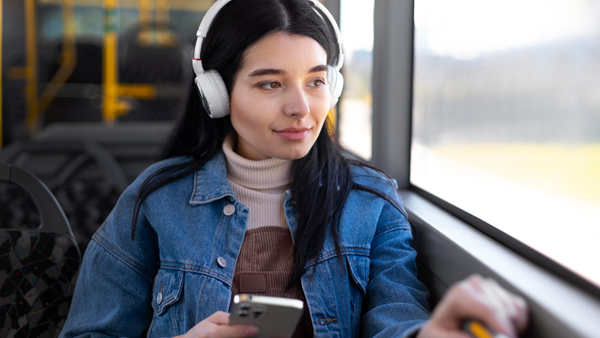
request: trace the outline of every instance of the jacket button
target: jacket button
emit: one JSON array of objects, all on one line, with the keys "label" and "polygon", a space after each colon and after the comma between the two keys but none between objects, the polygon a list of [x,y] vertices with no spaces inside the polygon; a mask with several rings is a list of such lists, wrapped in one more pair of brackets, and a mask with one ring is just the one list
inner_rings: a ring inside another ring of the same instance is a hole
[{"label": "jacket button", "polygon": [[163,295],[162,292],[159,292],[156,299],[157,304],[159,305],[161,304],[163,299]]},{"label": "jacket button", "polygon": [[217,260],[218,265],[222,268],[224,268],[228,265],[227,264],[224,258],[222,257],[218,257]]},{"label": "jacket button", "polygon": [[229,204],[225,206],[223,210],[224,214],[228,216],[232,215],[235,211],[235,209],[234,205],[230,204]]}]

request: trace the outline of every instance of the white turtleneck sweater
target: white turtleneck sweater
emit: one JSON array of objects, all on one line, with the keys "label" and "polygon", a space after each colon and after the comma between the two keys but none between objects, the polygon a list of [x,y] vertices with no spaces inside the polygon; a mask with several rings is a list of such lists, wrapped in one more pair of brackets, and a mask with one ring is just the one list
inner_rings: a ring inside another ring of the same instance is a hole
[{"label": "white turtleneck sweater", "polygon": [[284,213],[283,204],[285,191],[289,189],[293,178],[291,171],[292,161],[274,158],[263,160],[250,160],[242,157],[233,151],[235,139],[234,135],[228,135],[223,144],[223,149],[227,162],[227,179],[238,201],[249,208],[248,230],[266,226],[288,227]]}]

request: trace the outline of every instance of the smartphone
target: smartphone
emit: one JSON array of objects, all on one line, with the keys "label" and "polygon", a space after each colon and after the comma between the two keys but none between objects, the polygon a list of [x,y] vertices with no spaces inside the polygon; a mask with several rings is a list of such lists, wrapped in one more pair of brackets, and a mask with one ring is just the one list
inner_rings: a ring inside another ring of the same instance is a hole
[{"label": "smartphone", "polygon": [[230,325],[241,324],[246,324],[255,325],[259,328],[258,338],[270,338],[274,337],[283,338],[288,338],[292,336],[303,312],[304,305],[302,301],[294,299],[244,294],[235,295],[231,308],[230,317]]}]

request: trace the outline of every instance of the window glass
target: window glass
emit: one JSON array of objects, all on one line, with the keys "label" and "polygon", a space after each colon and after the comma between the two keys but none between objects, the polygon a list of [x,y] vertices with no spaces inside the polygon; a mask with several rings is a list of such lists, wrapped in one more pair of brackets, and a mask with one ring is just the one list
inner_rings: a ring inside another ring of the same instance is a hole
[{"label": "window glass", "polygon": [[371,160],[372,130],[372,96],[371,88],[373,44],[373,22],[374,0],[341,0],[341,17],[340,21],[345,60],[342,70],[345,80],[344,91],[338,107],[339,112],[338,130],[341,144],[354,153],[366,160]]},{"label": "window glass", "polygon": [[415,40],[411,182],[493,225],[600,286],[600,272],[595,261],[600,252],[600,1],[578,0],[513,0],[491,1],[463,0],[415,0]]}]

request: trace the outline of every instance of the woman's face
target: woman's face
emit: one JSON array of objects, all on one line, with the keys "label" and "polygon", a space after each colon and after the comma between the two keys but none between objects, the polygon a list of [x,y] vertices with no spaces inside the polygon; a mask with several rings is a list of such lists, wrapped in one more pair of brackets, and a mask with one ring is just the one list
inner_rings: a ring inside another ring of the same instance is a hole
[{"label": "woman's face", "polygon": [[236,152],[247,159],[258,160],[271,158],[290,159],[298,159],[306,155],[318,137],[327,115],[330,103],[329,85],[325,83],[327,72],[327,55],[322,46],[313,39],[305,36],[278,32],[266,36],[250,47],[246,51],[235,79],[231,95],[231,122],[238,135]]}]

